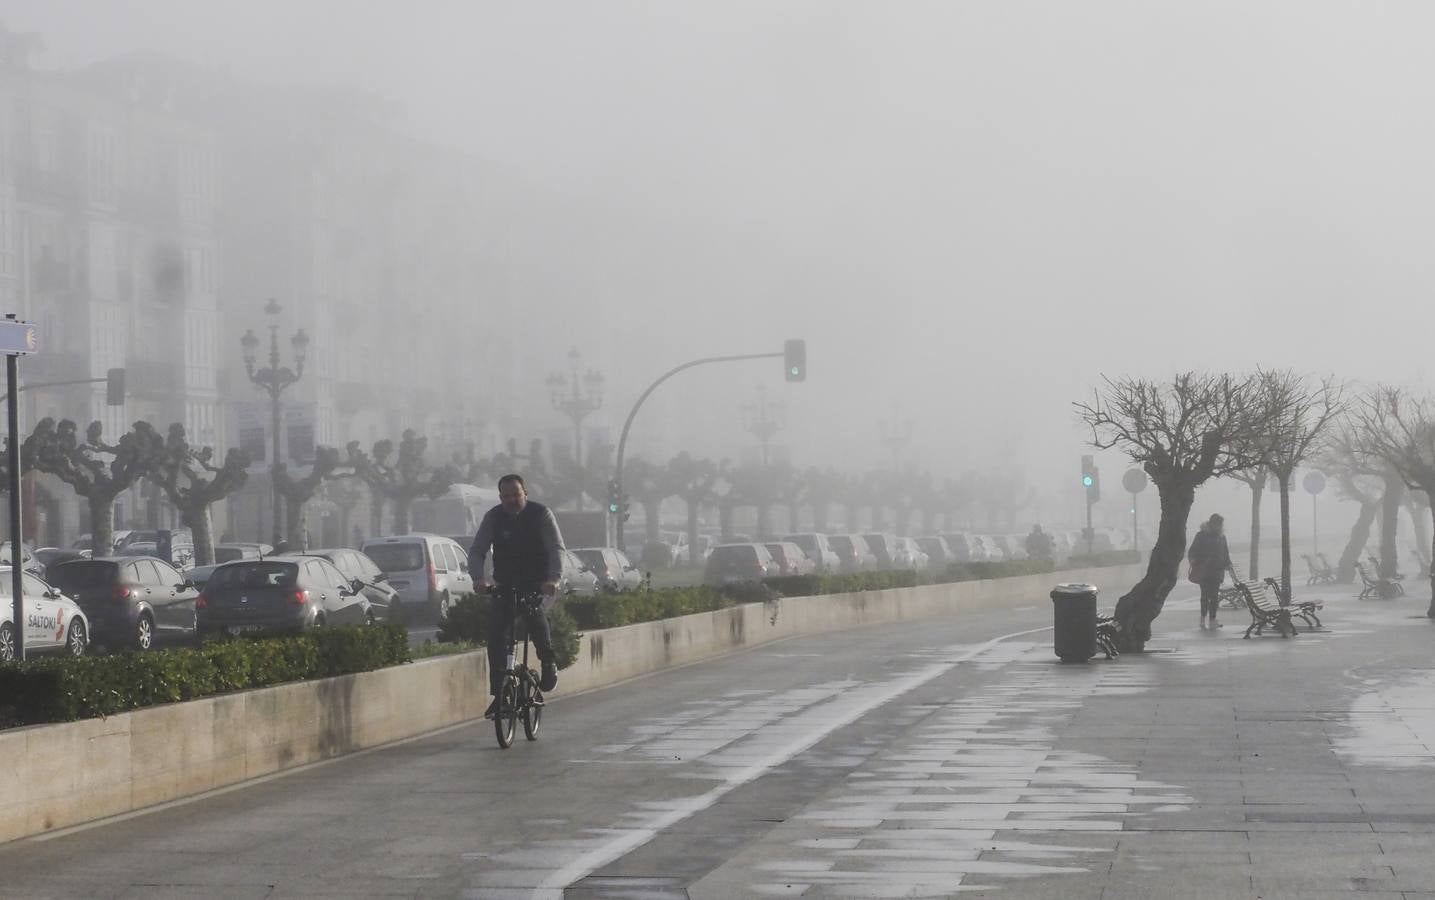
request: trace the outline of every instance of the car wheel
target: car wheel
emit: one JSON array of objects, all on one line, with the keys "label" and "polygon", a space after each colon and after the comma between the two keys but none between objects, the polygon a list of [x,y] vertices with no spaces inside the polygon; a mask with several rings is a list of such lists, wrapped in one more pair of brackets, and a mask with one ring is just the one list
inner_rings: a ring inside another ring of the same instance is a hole
[{"label": "car wheel", "polygon": [[86,653],[88,645],[88,638],[84,622],[76,617],[70,625],[65,644],[65,653],[78,658]]},{"label": "car wheel", "polygon": [[436,619],[440,622],[447,618],[451,603],[451,598],[449,593],[446,591],[437,598],[435,608],[435,613]]},{"label": "car wheel", "polygon": [[365,626],[376,626],[378,622],[377,618],[371,609],[365,613]]},{"label": "car wheel", "polygon": [[132,644],[134,649],[142,651],[147,651],[153,648],[154,640],[154,628],[153,621],[148,613],[142,613],[137,622],[134,631]]},{"label": "car wheel", "polygon": [[0,662],[10,662],[14,660],[16,655],[15,638],[13,627],[8,623],[0,625]]},{"label": "car wheel", "polygon": [[325,625],[325,617],[321,614],[316,616],[312,627],[317,628],[323,628]]}]

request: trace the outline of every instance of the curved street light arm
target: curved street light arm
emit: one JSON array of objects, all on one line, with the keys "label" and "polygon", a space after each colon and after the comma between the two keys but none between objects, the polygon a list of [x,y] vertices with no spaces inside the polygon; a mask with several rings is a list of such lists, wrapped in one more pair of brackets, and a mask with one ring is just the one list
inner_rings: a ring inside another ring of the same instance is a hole
[{"label": "curved street light arm", "polygon": [[[700,365],[725,362],[784,357],[784,353],[778,352],[701,358],[680,365],[663,374],[645,389],[629,412],[621,431],[615,458],[614,479],[617,486],[617,495],[622,498],[622,474],[626,443],[631,426],[639,410],[648,397],[664,382],[673,376],[683,371]],[[617,549],[624,550],[624,533],[619,521],[615,531],[615,542]]]}]

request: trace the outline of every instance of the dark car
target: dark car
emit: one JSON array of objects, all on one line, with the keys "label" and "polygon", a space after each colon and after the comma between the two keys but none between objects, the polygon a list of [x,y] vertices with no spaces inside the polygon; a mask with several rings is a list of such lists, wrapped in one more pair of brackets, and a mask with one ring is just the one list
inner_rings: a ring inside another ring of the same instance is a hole
[{"label": "dark car", "polygon": [[397,597],[397,590],[388,584],[388,576],[366,555],[359,551],[345,548],[311,550],[308,554],[329,560],[350,582],[351,586],[359,588],[368,601],[376,619],[380,621],[396,621],[401,609]]},{"label": "dark car", "polygon": [[198,626],[201,637],[220,633],[235,634],[257,631],[297,631],[329,625],[361,625],[372,621],[373,614],[361,591],[356,591],[342,573],[326,559],[309,556],[280,556],[259,560],[243,560],[224,564],[213,570],[198,604]]},{"label": "dark car", "polygon": [[929,558],[929,564],[932,569],[942,569],[957,561],[949,544],[943,537],[934,535],[916,538],[917,543],[921,550],[927,553]]},{"label": "dark car", "polygon": [[623,552],[612,548],[577,548],[572,551],[587,568],[596,576],[600,588],[612,592],[619,592],[638,588],[642,582],[642,574]]},{"label": "dark car", "polygon": [[764,578],[779,575],[780,567],[763,544],[755,543],[735,543],[719,545],[710,554],[704,569],[703,584],[716,587],[731,584],[760,583]]},{"label": "dark car", "polygon": [[883,570],[891,570],[899,567],[896,557],[895,536],[884,533],[866,533],[862,535],[869,548],[876,558],[876,568]]},{"label": "dark car", "polygon": [[254,542],[228,542],[215,545],[214,552],[214,563],[218,564],[247,559],[258,559],[273,553],[272,545]]},{"label": "dark car", "polygon": [[59,548],[47,547],[34,550],[34,559],[48,571],[51,566],[70,561],[89,558],[89,553],[82,551]]},{"label": "dark car", "polygon": [[876,568],[876,558],[861,535],[853,534],[829,535],[829,544],[838,556],[840,572],[851,573]]},{"label": "dark car", "polygon": [[148,557],[114,556],[63,562],[52,567],[47,580],[79,604],[90,623],[92,642],[110,648],[152,649],[156,641],[191,640],[196,632],[196,600],[199,594],[192,582],[164,561]]}]

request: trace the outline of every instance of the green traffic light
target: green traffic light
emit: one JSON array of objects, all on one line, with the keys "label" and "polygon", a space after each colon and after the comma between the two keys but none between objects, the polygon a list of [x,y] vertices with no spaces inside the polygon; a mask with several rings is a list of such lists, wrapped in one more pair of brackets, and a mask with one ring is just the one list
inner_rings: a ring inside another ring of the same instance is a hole
[{"label": "green traffic light", "polygon": [[619,512],[619,508],[618,504],[614,503],[610,503],[608,507],[608,511],[612,514],[616,514]]},{"label": "green traffic light", "polygon": [[800,367],[794,366],[789,369],[790,374],[793,376],[797,376],[801,374]]},{"label": "green traffic light", "polygon": [[1083,475],[1082,482],[1085,487],[1091,487],[1094,483],[1093,477],[1090,475]]}]

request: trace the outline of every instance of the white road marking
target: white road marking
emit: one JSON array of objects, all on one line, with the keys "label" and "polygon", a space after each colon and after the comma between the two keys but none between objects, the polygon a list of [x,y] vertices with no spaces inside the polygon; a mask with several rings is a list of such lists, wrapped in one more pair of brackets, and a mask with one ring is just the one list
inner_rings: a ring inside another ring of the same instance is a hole
[{"label": "white road marking", "polygon": [[534,900],[562,900],[563,889],[649,842],[666,829],[708,808],[734,790],[760,777],[811,747],[835,731],[856,721],[873,710],[947,673],[960,664],[980,656],[1008,640],[1049,630],[1047,626],[1002,635],[945,661],[929,665],[909,675],[886,682],[864,685],[846,691],[841,706],[829,701],[822,703],[823,713],[811,729],[764,753],[748,764],[731,768],[721,774],[721,782],[705,793],[672,801],[666,810],[639,827],[623,829],[544,878],[531,894]]}]

